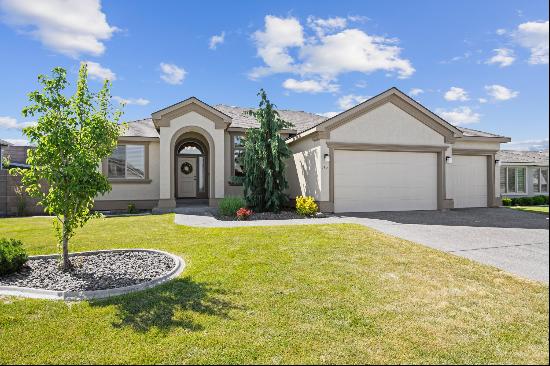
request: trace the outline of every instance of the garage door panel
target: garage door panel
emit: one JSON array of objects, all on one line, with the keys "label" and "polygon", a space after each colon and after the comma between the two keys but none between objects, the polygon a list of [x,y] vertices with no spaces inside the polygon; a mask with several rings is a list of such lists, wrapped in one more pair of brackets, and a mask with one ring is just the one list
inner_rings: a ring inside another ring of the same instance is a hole
[{"label": "garage door panel", "polygon": [[437,209],[437,154],[433,153],[388,152],[366,151],[353,151],[335,150],[334,175],[334,199],[336,212],[354,212],[417,210],[428,210]]},{"label": "garage door panel", "polygon": [[449,167],[449,178],[450,184],[449,195],[454,201],[454,208],[481,207],[487,207],[487,156],[477,156],[455,155],[453,158],[453,162]]}]

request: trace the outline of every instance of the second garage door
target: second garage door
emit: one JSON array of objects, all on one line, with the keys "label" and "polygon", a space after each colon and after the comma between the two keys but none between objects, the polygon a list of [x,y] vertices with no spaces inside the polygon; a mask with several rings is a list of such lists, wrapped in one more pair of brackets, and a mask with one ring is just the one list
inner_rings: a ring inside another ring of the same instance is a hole
[{"label": "second garage door", "polygon": [[427,210],[437,210],[437,153],[431,153],[360,151],[335,150],[334,155],[334,212],[362,212],[385,211]]},{"label": "second garage door", "polygon": [[469,156],[455,155],[453,158],[453,163],[449,165],[449,192],[448,196],[453,199],[455,208],[478,207],[487,207],[487,156]]}]

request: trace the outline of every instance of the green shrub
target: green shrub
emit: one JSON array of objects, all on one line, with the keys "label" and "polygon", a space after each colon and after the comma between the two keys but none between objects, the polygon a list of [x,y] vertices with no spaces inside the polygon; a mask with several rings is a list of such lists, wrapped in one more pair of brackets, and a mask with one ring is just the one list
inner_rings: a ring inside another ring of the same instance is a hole
[{"label": "green shrub", "polygon": [[220,214],[224,216],[235,216],[237,211],[241,208],[246,207],[246,204],[243,198],[239,197],[234,197],[230,196],[224,198],[220,201],[218,209]]},{"label": "green shrub", "polygon": [[533,205],[543,205],[548,204],[548,196],[540,195],[539,195],[532,198],[533,201]]},{"label": "green shrub", "polygon": [[22,242],[18,240],[2,238],[0,241],[0,275],[4,275],[18,271],[28,259],[28,257],[22,245]]},{"label": "green shrub", "polygon": [[512,199],[510,198],[504,197],[502,200],[502,205],[505,206],[511,206],[512,204]]},{"label": "green shrub", "polygon": [[313,197],[309,196],[297,196],[296,199],[296,210],[299,215],[306,216],[311,216],[317,213],[318,211],[318,206]]},{"label": "green shrub", "polygon": [[533,205],[533,199],[530,197],[520,197],[518,201],[520,206],[529,206]]},{"label": "green shrub", "polygon": [[136,207],[134,203],[129,203],[127,209],[127,213],[130,214],[136,214],[137,212],[137,211]]},{"label": "green shrub", "polygon": [[519,203],[519,198],[515,197],[511,198],[511,206],[517,206],[521,205]]}]

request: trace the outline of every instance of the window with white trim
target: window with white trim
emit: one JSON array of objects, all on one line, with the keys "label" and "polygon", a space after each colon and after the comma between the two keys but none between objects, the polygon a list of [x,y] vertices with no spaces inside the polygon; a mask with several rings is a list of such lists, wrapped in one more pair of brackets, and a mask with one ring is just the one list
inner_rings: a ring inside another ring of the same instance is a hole
[{"label": "window with white trim", "polygon": [[537,168],[533,169],[533,192],[536,193],[548,193],[548,168]]},{"label": "window with white trim", "polygon": [[123,145],[118,145],[112,154],[108,159],[108,178],[119,179],[145,179],[145,145],[129,144],[125,144]]},{"label": "window with white trim", "polygon": [[500,185],[501,193],[526,193],[526,167],[501,167],[500,176]]}]

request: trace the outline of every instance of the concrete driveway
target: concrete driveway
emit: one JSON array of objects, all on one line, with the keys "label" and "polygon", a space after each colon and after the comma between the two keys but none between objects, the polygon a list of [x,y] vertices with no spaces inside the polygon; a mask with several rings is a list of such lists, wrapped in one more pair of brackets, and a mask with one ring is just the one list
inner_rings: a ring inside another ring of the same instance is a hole
[{"label": "concrete driveway", "polygon": [[347,219],[373,228],[388,234],[471,259],[482,263],[491,265],[526,278],[549,283],[549,218],[545,215],[518,211],[505,208],[479,208],[477,209],[459,209],[441,212],[434,211],[358,213],[339,214]]}]

